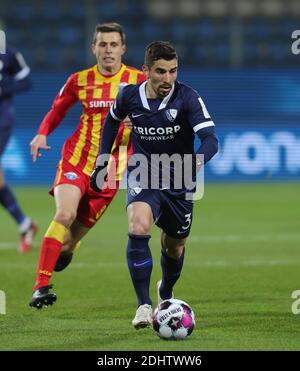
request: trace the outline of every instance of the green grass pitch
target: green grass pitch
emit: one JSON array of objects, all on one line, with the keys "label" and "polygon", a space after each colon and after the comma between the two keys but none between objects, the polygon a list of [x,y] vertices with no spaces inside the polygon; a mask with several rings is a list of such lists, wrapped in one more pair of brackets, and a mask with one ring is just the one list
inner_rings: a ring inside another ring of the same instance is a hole
[{"label": "green grass pitch", "polygon": [[[196,202],[193,225],[187,249],[182,275],[175,288],[175,296],[189,303],[195,312],[196,327],[191,337],[183,341],[165,341],[158,338],[150,328],[137,331],[132,328],[131,321],[135,312],[136,301],[126,263],[127,223],[124,205],[126,192],[121,191],[100,222],[84,240],[71,265],[63,272],[54,274],[52,281],[58,298],[54,306],[38,311],[28,307],[38,259],[40,241],[54,213],[54,202],[45,188],[17,188],[16,193],[25,210],[37,220],[40,228],[36,241],[36,248],[25,256],[17,253],[18,234],[14,222],[0,209],[0,289],[6,293],[6,314],[0,314],[0,350],[195,350],[299,350],[299,327],[300,315],[292,314],[292,292],[300,288],[300,219],[299,184],[289,184],[207,184],[203,200]],[[156,298],[155,284],[160,277],[159,229],[153,226],[151,244],[154,263],[151,284],[151,294],[155,306]]]}]

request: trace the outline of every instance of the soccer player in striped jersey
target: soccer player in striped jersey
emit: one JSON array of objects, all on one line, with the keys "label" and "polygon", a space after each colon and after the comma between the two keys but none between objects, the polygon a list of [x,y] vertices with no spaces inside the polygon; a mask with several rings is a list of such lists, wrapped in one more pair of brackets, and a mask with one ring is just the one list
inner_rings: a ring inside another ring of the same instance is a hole
[{"label": "soccer player in striped jersey", "polygon": [[[152,269],[152,257],[149,245],[151,227],[154,222],[161,230],[161,258],[162,280],[157,283],[158,302],[173,297],[173,287],[180,276],[183,265],[185,247],[193,219],[193,202],[188,195],[196,190],[194,184],[196,170],[211,159],[218,150],[218,141],[214,130],[215,126],[199,94],[194,89],[176,80],[178,64],[177,54],[173,46],[167,42],[159,41],[149,44],[146,49],[145,62],[143,68],[148,80],[140,84],[125,87],[119,94],[105,121],[101,142],[100,155],[96,162],[97,166],[91,175],[91,186],[96,191],[102,191],[107,166],[104,160],[110,152],[115,138],[116,128],[128,114],[133,124],[133,152],[128,164],[127,214],[129,228],[127,250],[127,262],[137,298],[137,310],[132,324],[137,329],[152,325],[152,301],[149,294],[149,288]],[[194,142],[195,134],[200,138],[201,144],[194,154]],[[161,166],[152,160],[162,155]],[[153,186],[152,181],[159,177],[159,182]],[[151,179],[150,187],[146,179]],[[168,170],[163,174],[162,167]],[[175,154],[179,160],[174,162]],[[153,172],[157,174],[154,178]],[[189,158],[189,162],[184,161]]]},{"label": "soccer player in striped jersey", "polygon": [[[29,90],[31,86],[30,69],[20,52],[8,46],[4,54],[0,54],[0,159],[10,139],[15,120],[15,115],[12,103],[12,99],[15,94]],[[8,211],[15,221],[19,228],[21,238],[18,249],[22,253],[28,252],[31,248],[33,238],[37,231],[37,227],[30,217],[24,214],[10,187],[5,182],[3,171],[0,163],[0,204]]]},{"label": "soccer player in striped jersey", "polygon": [[[99,150],[102,128],[103,124],[108,112],[114,101],[121,86],[128,84],[135,84],[145,80],[144,74],[138,70],[122,63],[122,57],[125,52],[125,37],[122,27],[116,23],[105,23],[96,26],[92,47],[92,51],[98,63],[92,67],[71,75],[55,99],[51,109],[44,118],[36,134],[31,143],[31,153],[34,162],[41,155],[39,150],[49,150],[47,143],[47,137],[62,121],[69,108],[79,100],[84,108],[76,130],[65,142],[62,151],[62,157],[58,164],[56,176],[53,187],[49,193],[55,196],[56,212],[43,238],[33,295],[29,304],[33,307],[40,308],[44,305],[51,305],[56,299],[56,295],[51,292],[52,285],[48,284],[54,271],[61,271],[70,263],[74,250],[82,238],[95,224],[103,214],[116,194],[122,174],[126,168],[126,162],[120,157],[117,169],[117,186],[113,189],[107,189],[99,194],[91,189],[89,185],[89,177],[94,167]],[[111,153],[118,162],[119,155],[119,146],[127,146],[127,156],[132,152],[131,135],[131,126],[123,122],[118,131]]]}]

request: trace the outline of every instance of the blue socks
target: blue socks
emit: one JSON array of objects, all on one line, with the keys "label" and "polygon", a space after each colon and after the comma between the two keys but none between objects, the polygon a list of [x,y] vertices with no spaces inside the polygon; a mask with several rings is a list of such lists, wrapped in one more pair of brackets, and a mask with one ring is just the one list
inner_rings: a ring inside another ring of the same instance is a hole
[{"label": "blue socks", "polygon": [[153,305],[149,295],[149,291],[150,281],[152,269],[152,257],[150,249],[148,244],[151,236],[149,235],[136,235],[128,233],[129,238],[127,248],[127,262],[131,277],[135,290],[138,301],[138,306],[145,304]]},{"label": "blue socks", "polygon": [[[150,237],[149,235],[136,235],[128,233],[129,238],[127,248],[127,260],[128,266],[138,301],[138,306],[145,304],[153,305],[149,295],[150,280],[152,271],[152,258],[150,249],[148,244]],[[162,282],[160,288],[160,295],[162,299],[167,299],[172,297],[172,290],[182,271],[185,249],[179,259],[176,260],[169,257],[161,251]]]},{"label": "blue socks", "polygon": [[26,218],[19,206],[18,203],[9,187],[5,185],[5,186],[0,189],[0,203],[11,215],[15,220],[18,225],[22,224]]},{"label": "blue socks", "polygon": [[184,249],[182,254],[179,259],[176,260],[169,257],[161,251],[161,258],[162,278],[162,282],[160,288],[160,295],[162,299],[168,299],[172,297],[172,291],[173,287],[180,276],[183,265],[185,249]]}]

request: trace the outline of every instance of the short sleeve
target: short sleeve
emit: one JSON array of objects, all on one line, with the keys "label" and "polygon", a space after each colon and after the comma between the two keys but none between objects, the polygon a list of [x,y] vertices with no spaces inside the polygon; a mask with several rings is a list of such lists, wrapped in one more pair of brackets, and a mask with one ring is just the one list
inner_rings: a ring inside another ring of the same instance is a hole
[{"label": "short sleeve", "polygon": [[208,127],[215,126],[213,121],[202,99],[196,91],[190,88],[185,95],[185,99],[187,110],[188,120],[190,124],[194,131],[194,132],[198,132],[200,130]]}]

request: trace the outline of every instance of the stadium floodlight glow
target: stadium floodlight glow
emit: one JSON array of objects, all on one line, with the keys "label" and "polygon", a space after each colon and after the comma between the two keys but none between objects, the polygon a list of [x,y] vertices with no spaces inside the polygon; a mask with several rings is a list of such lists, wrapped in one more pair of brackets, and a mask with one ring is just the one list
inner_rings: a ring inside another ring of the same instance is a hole
[{"label": "stadium floodlight glow", "polygon": [[0,30],[0,54],[6,54],[6,36],[4,31],[2,30]]}]

